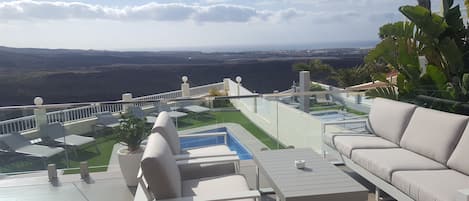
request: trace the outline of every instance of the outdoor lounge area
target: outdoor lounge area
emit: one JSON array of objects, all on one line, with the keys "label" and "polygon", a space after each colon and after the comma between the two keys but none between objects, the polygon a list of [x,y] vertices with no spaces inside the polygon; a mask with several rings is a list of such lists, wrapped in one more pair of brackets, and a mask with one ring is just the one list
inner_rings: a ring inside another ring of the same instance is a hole
[{"label": "outdoor lounge area", "polygon": [[[339,119],[329,106],[321,110],[311,102],[304,112],[274,98],[276,94],[256,94],[227,78],[221,83],[203,86],[207,91],[215,86],[229,95],[224,97],[209,97],[207,92],[194,94],[189,97],[164,97],[153,95],[158,101],[124,95],[122,101],[95,104],[85,109],[94,113],[86,114],[82,112],[81,118],[62,112],[60,117],[57,109],[50,114],[44,106],[35,108],[33,118],[45,114],[47,120],[63,120],[52,122],[36,121],[38,128],[20,130],[0,135],[3,148],[0,169],[4,175],[0,180],[0,199],[39,200],[64,199],[74,195],[73,200],[292,200],[447,200],[462,201],[467,198],[468,180],[464,156],[466,128],[468,117],[422,108],[411,104],[379,98],[374,99],[368,111],[349,113],[343,108],[358,108],[355,102],[345,102],[332,99],[336,111],[343,115]],[[126,121],[125,114],[131,114],[142,122],[149,135],[143,139],[141,157],[130,163],[123,162],[118,151],[127,146],[122,141],[119,130]],[[173,110],[187,115],[179,117],[170,116]],[[337,90],[326,92],[332,94],[348,93]],[[305,96],[309,95],[285,94],[284,96]],[[156,104],[168,104],[162,109]],[[152,123],[148,121],[148,117],[154,118]]]}]

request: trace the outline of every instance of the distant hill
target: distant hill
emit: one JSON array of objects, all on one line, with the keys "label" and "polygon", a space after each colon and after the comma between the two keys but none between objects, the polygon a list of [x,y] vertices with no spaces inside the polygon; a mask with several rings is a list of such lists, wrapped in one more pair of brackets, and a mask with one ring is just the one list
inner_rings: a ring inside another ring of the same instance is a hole
[{"label": "distant hill", "polygon": [[190,64],[213,63],[221,62],[219,60],[213,59],[209,59],[200,52],[179,52],[175,53],[171,52],[126,52],[108,51],[86,50],[49,49],[19,48],[0,47],[0,68],[8,69],[10,68],[33,69],[49,69],[62,68],[60,69],[91,67],[115,64]]},{"label": "distant hill", "polygon": [[42,96],[47,103],[56,103],[113,100],[119,99],[122,93],[131,92],[136,96],[145,95],[174,90],[180,87],[180,78],[184,75],[189,76],[191,85],[195,86],[222,81],[226,77],[233,78],[238,75],[243,76],[243,84],[249,88],[261,93],[269,93],[275,90],[284,90],[289,88],[294,80],[298,80],[298,73],[292,70],[292,64],[299,62],[306,62],[311,59],[320,58],[326,63],[339,68],[351,67],[363,63],[363,57],[369,50],[348,48],[319,50],[285,51],[220,52],[208,53],[193,51],[173,52],[169,51],[159,52],[130,52],[87,50],[50,49],[18,48],[0,47],[0,92],[2,96],[0,100],[0,106],[31,104],[34,96]]}]

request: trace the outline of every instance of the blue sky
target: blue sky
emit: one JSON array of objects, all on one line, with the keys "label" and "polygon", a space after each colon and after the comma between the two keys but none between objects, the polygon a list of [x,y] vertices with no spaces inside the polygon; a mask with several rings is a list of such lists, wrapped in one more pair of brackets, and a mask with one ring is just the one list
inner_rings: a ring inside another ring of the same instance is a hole
[{"label": "blue sky", "polygon": [[[289,45],[353,41],[364,41],[377,40],[377,29],[383,24],[405,19],[398,11],[399,6],[408,4],[415,5],[417,0],[181,0],[177,1],[163,0],[62,0],[53,1],[31,0],[19,0],[17,1],[0,1],[0,45],[18,47],[101,49],[196,49],[201,47],[224,46],[248,46]],[[433,1],[434,8],[438,9],[439,1]],[[456,0],[459,4],[463,0]]]}]

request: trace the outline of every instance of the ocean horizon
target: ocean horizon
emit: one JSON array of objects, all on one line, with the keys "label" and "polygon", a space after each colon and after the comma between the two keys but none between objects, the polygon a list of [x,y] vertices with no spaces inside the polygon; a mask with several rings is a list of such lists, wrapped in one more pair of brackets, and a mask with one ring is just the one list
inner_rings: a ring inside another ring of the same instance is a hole
[{"label": "ocean horizon", "polygon": [[215,46],[205,46],[183,47],[173,47],[151,48],[138,48],[118,49],[114,49],[117,51],[197,51],[213,53],[214,52],[240,52],[263,51],[298,51],[303,50],[326,49],[351,48],[359,48],[363,49],[372,48],[380,42],[373,40],[371,41],[355,41],[333,42],[304,43],[298,44],[278,44],[242,45],[237,45]]}]

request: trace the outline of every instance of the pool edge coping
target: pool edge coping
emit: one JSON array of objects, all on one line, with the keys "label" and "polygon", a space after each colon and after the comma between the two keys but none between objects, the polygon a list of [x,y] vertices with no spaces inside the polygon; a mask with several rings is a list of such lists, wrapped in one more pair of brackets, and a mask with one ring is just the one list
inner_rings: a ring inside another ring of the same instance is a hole
[{"label": "pool edge coping", "polygon": [[253,136],[253,134],[248,131],[243,127],[239,124],[235,123],[219,123],[221,124],[217,124],[199,127],[180,131],[179,132],[180,135],[184,135],[199,132],[216,129],[225,128],[229,131],[228,132],[234,136],[253,156],[257,153],[261,151],[261,149],[269,149],[266,145]]}]

